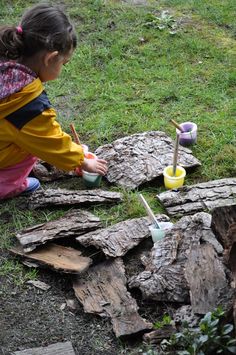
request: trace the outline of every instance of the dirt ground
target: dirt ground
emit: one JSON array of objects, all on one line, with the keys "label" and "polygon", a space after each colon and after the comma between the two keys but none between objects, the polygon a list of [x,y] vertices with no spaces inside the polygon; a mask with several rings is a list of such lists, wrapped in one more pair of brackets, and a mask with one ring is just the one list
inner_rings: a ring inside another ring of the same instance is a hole
[{"label": "dirt ground", "polygon": [[[57,273],[45,269],[38,272],[37,280],[42,281],[52,287],[45,291],[35,287],[31,284],[25,283],[21,286],[17,286],[10,277],[0,277],[0,300],[1,304],[0,311],[0,355],[9,355],[14,351],[37,347],[47,346],[58,342],[71,341],[76,354],[81,355],[139,354],[142,346],[142,340],[141,336],[137,336],[133,339],[123,340],[116,339],[113,332],[110,321],[84,312],[82,307],[76,299],[72,287],[72,282],[70,276]],[[139,298],[138,303],[140,308],[139,312],[141,316],[152,322],[157,321],[156,317],[160,310],[156,305],[144,303]],[[137,250],[126,256],[126,266],[130,275],[136,270],[137,272],[137,266],[134,261],[137,260]],[[75,310],[71,309],[67,304],[67,300],[73,300],[76,306]],[[12,258],[12,255],[0,255],[0,260],[7,257]],[[138,248],[141,250],[143,245]]]}]

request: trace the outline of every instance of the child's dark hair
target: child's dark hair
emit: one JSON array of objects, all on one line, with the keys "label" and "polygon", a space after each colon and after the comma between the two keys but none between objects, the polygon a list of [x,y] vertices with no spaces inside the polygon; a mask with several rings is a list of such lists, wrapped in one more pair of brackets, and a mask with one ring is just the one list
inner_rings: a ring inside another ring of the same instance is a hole
[{"label": "child's dark hair", "polygon": [[76,48],[77,41],[74,28],[69,19],[62,10],[62,9],[57,6],[53,6],[45,4],[39,4],[30,9],[24,14],[18,27],[16,26],[4,26],[0,28],[0,58],[3,59],[16,60],[26,57],[30,57],[42,50],[53,51],[57,51],[61,54],[67,54],[72,49]]}]

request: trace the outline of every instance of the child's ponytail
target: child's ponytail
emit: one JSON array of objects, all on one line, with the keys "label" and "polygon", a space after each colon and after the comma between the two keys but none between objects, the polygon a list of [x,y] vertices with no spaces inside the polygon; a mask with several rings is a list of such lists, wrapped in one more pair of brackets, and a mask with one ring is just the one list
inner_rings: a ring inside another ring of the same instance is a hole
[{"label": "child's ponytail", "polygon": [[0,28],[0,59],[14,60],[19,59],[22,55],[24,50],[23,37],[22,39],[23,34],[21,30],[21,27],[9,26],[4,26]]},{"label": "child's ponytail", "polygon": [[75,30],[69,19],[59,6],[52,6],[45,4],[39,4],[28,10],[23,16],[20,22],[20,26],[14,27],[8,26],[0,27],[0,60],[8,59],[17,60],[31,57],[39,52],[43,50],[52,51],[57,51],[61,54],[68,53],[71,49],[75,49],[77,42]]}]

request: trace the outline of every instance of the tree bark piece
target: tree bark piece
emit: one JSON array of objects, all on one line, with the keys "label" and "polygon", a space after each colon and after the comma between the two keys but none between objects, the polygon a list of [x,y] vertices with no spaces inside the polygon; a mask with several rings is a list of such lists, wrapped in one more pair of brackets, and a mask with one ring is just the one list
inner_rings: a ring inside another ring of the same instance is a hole
[{"label": "tree bark piece", "polygon": [[46,347],[42,347],[27,349],[21,351],[17,351],[12,354],[13,355],[75,355],[74,349],[73,348],[71,342],[67,341],[68,342],[63,342],[52,344]]},{"label": "tree bark piece", "polygon": [[[108,161],[108,169],[107,178],[110,183],[114,183],[122,187],[133,189],[162,175],[164,168],[168,165],[172,165],[172,161],[174,148],[174,142],[166,133],[159,131],[150,131],[129,136],[119,139],[110,144],[107,144],[98,148],[95,152],[97,156],[102,157]],[[195,167],[201,165],[200,161],[196,159],[188,148],[180,147],[179,150],[179,164],[186,168]]]},{"label": "tree bark piece", "polygon": [[92,259],[85,257],[81,256],[81,251],[72,248],[54,244],[49,244],[44,247],[37,250],[26,254],[21,246],[17,246],[10,249],[12,253],[26,259],[31,260],[39,266],[48,267],[57,271],[65,273],[80,273],[86,271],[92,263]]},{"label": "tree bark piece", "polygon": [[[136,276],[130,277],[129,286],[132,288],[139,288],[143,294],[143,298],[161,301],[166,301],[184,303],[189,303],[190,299],[189,293],[193,284],[189,286],[188,281],[185,276],[185,269],[196,260],[203,260],[205,245],[211,245],[220,256],[223,251],[222,247],[217,241],[211,229],[211,215],[204,212],[201,212],[191,216],[182,217],[171,229],[162,240],[154,244],[149,257],[143,258],[143,262],[146,268],[146,270]],[[224,272],[224,281],[221,262],[219,256],[217,261],[212,257],[209,261],[208,270],[216,270],[216,276],[219,274],[219,279],[216,277],[215,284],[210,286],[216,291],[213,291],[219,295],[224,287],[223,294],[229,296],[229,301],[231,301],[232,294],[230,291],[230,285],[226,280],[226,276]],[[196,270],[201,270],[202,274],[201,286],[206,289],[212,281],[212,277],[209,273],[203,272],[201,265],[196,265]],[[210,292],[205,298],[205,302],[209,305],[212,298]],[[191,260],[193,257],[190,250],[199,250],[199,255],[194,255],[195,259]],[[215,306],[222,300],[218,297],[215,301]]]},{"label": "tree bark piece", "polygon": [[16,237],[20,243],[26,253],[33,250],[39,245],[41,245],[49,241],[56,240],[62,238],[74,238],[80,235],[89,231],[94,230],[101,227],[101,223],[99,218],[92,214],[87,211],[78,210],[76,211],[71,211],[64,216],[56,220],[33,226],[20,231],[16,235]]},{"label": "tree bark piece", "polygon": [[212,214],[212,224],[211,226],[214,232],[226,250],[227,249],[228,249],[231,244],[230,237],[229,239],[228,232],[231,225],[236,223],[236,206],[235,204],[231,206],[224,206],[216,208],[213,209]]},{"label": "tree bark piece", "polygon": [[161,193],[157,196],[158,200],[163,204],[169,216],[180,216],[192,214],[202,211],[210,211],[216,207],[226,206],[230,206],[235,204],[236,189],[236,178],[225,178],[227,179],[215,180],[197,184],[190,186],[185,186],[176,190],[172,190]]},{"label": "tree bark piece", "polygon": [[118,203],[122,201],[122,194],[117,192],[107,191],[101,189],[81,190],[54,189],[53,189],[49,189],[45,190],[39,190],[35,192],[32,196],[28,197],[26,202],[27,208],[32,209],[53,207],[60,206],[78,206],[91,205],[103,203],[108,204],[112,203],[113,204]]},{"label": "tree bark piece", "polygon": [[163,339],[167,339],[171,337],[172,334],[176,333],[176,328],[171,325],[166,325],[158,329],[157,329],[144,335],[143,337],[144,341],[150,344],[155,345],[160,344]]},{"label": "tree bark piece", "polygon": [[40,160],[39,160],[35,166],[34,166],[32,171],[34,176],[40,180],[40,181],[47,182],[53,181],[64,178],[63,179],[74,176],[76,174],[73,172],[66,172],[57,168],[56,167],[51,165],[44,161]]},{"label": "tree bark piece", "polygon": [[[102,250],[107,256],[114,257],[119,257],[125,255],[127,251],[131,249],[137,245],[143,240],[149,237],[151,235],[148,227],[152,224],[147,217],[142,217],[128,220],[115,224],[107,228],[102,229],[88,233],[82,236],[82,235],[75,239],[85,247],[92,246]],[[162,215],[157,216],[158,221],[166,221],[170,219],[166,216]]]},{"label": "tree bark piece", "polygon": [[83,305],[85,312],[97,314],[102,317],[110,317],[116,337],[121,337],[136,334],[151,329],[151,324],[147,323],[138,313],[138,307],[136,301],[131,296],[126,287],[126,280],[123,262],[119,257],[115,259],[110,259],[93,267],[90,268],[86,273],[75,279],[73,286],[76,296]]},{"label": "tree bark piece", "polygon": [[221,261],[218,257],[212,245],[208,244],[204,244],[202,245],[194,246],[190,251],[185,269],[185,274],[190,290],[190,298],[193,311],[198,314],[204,314],[214,310],[218,304],[219,305],[223,295],[229,287],[226,277],[224,267]]}]

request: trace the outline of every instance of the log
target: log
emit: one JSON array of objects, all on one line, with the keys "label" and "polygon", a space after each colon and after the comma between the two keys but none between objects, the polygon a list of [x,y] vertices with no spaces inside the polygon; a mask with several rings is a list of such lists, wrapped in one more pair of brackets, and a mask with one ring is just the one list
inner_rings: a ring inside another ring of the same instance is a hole
[{"label": "log", "polygon": [[[165,167],[172,164],[173,153],[174,149],[174,142],[166,133],[159,131],[151,131],[149,132],[139,133],[116,140],[110,144],[107,144],[98,148],[95,152],[96,155],[105,159],[108,161],[108,172],[106,176],[109,182],[129,189],[133,189],[143,184],[161,176]],[[193,156],[191,150],[187,148],[181,147],[179,149],[179,164],[185,168],[196,167],[201,165],[200,161]]]},{"label": "log", "polygon": [[131,296],[126,287],[126,280],[123,262],[119,257],[115,259],[110,259],[91,268],[84,274],[79,277],[76,277],[73,286],[76,296],[83,306],[85,312],[96,314],[102,317],[109,317],[111,320],[114,332],[117,337],[123,337],[133,335],[151,329],[152,325],[142,318],[138,313],[138,307],[136,301]]},{"label": "log", "polygon": [[33,168],[32,172],[34,176],[43,182],[49,182],[54,181],[59,179],[63,179],[71,177],[72,177],[76,174],[73,172],[66,172],[55,167],[44,161],[40,160],[39,160]]},{"label": "log", "polygon": [[18,245],[9,249],[11,253],[19,256],[24,259],[28,260],[33,261],[33,263],[40,267],[47,267],[59,272],[74,274],[85,272],[92,263],[92,259],[88,257],[81,256],[81,251],[75,249],[70,247],[67,247],[50,243],[44,247],[37,250],[29,253],[25,253],[22,247]]},{"label": "log", "polygon": [[[216,275],[220,275],[219,280],[216,276],[215,284],[212,287],[215,293],[222,291],[222,282],[223,274],[220,255],[222,255],[223,249],[219,242],[216,239],[211,229],[211,215],[204,212],[200,212],[192,216],[186,216],[181,218],[166,235],[164,238],[154,245],[148,258],[143,259],[146,269],[138,275],[131,277],[128,284],[132,288],[138,288],[142,291],[143,298],[161,301],[167,301],[188,304],[190,301],[190,287],[188,281],[185,276],[185,271],[190,263],[192,257],[191,252],[194,248],[203,254],[202,248],[205,248],[206,244],[211,246],[218,255],[217,263],[213,258],[209,260],[209,270],[216,270]],[[212,279],[211,274],[203,272],[201,287],[207,287]],[[224,271],[224,293],[231,299],[230,286]],[[210,294],[205,295],[205,302],[210,303]],[[219,298],[215,300],[215,306],[218,304]],[[194,257],[201,259],[201,254]]]},{"label": "log", "polygon": [[63,342],[52,344],[46,347],[42,347],[26,349],[21,351],[17,351],[11,354],[14,355],[75,355],[74,349],[73,348],[71,342],[67,341],[68,342]]},{"label": "log", "polygon": [[70,211],[60,218],[54,221],[47,222],[23,229],[16,234],[16,237],[26,253],[33,250],[39,245],[45,244],[46,242],[63,238],[74,238],[82,234],[87,232],[101,227],[101,223],[99,218],[87,211],[78,210],[76,211]]},{"label": "log", "polygon": [[[150,219],[145,217],[127,220],[110,226],[110,227],[87,233],[76,238],[77,241],[86,247],[93,246],[97,248],[102,250],[105,255],[112,257],[119,257],[125,255],[127,251],[131,249],[137,245],[143,240],[150,236],[149,226],[151,225]],[[157,218],[160,221],[166,221],[170,219],[166,216],[162,215],[158,215]]]},{"label": "log", "polygon": [[63,206],[81,206],[99,204],[103,203],[108,204],[113,204],[118,203],[122,201],[122,194],[117,192],[107,191],[101,189],[81,190],[54,189],[53,189],[49,189],[45,190],[37,190],[32,196],[28,197],[25,202],[28,209],[46,208],[50,207]]},{"label": "log", "polygon": [[236,178],[225,178],[227,179],[215,180],[197,184],[190,186],[184,186],[176,190],[171,190],[163,192],[157,195],[157,199],[163,204],[169,216],[174,216],[178,217],[180,216],[193,214],[202,211],[209,212],[213,210],[213,208],[218,207],[235,205],[236,187]]}]

